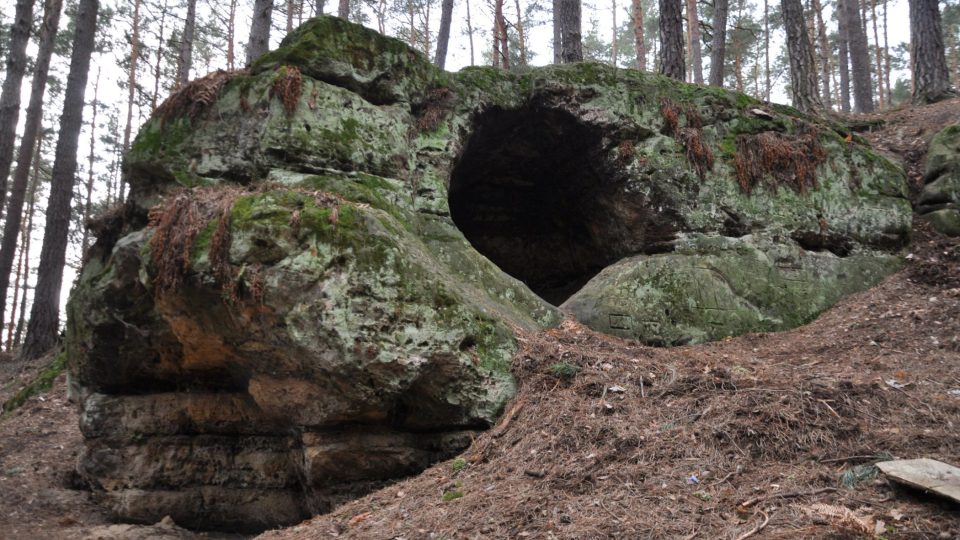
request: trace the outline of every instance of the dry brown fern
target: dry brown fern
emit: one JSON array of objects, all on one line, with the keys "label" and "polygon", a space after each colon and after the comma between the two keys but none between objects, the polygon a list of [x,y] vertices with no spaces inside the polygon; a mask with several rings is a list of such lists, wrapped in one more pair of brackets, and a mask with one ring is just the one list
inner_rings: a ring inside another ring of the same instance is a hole
[{"label": "dry brown fern", "polygon": [[679,126],[679,107],[671,100],[667,98],[662,98],[660,103],[661,107],[661,114],[665,122],[663,130],[665,134],[673,136],[677,133]]},{"label": "dry brown fern", "polygon": [[738,182],[745,193],[750,193],[754,187],[766,178],[772,179],[775,184],[788,186],[800,193],[804,193],[808,187],[817,188],[816,168],[826,160],[826,153],[820,144],[815,128],[806,124],[801,124],[796,135],[791,136],[769,131],[756,134],[741,134],[736,137],[737,150],[733,161]]},{"label": "dry brown fern", "polygon": [[227,82],[239,75],[246,74],[245,70],[230,71],[218,70],[190,82],[173,93],[157,108],[157,113],[164,121],[179,115],[186,114],[190,119],[195,119],[208,107],[215,102],[219,95],[220,91]]},{"label": "dry brown fern", "polygon": [[288,116],[294,114],[298,107],[300,97],[302,93],[302,76],[300,70],[295,66],[284,65],[278,69],[270,91],[270,97],[279,97],[283,105],[284,110]]}]

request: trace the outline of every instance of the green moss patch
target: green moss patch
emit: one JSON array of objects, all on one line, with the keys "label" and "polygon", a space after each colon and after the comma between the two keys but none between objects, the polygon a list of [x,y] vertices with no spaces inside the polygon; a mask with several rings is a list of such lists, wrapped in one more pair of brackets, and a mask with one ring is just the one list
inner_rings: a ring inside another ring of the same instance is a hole
[{"label": "green moss patch", "polygon": [[12,397],[2,404],[2,409],[5,414],[11,413],[20,407],[31,397],[49,391],[55,379],[65,371],[67,359],[65,352],[61,351],[52,360],[52,361],[40,370],[36,377],[29,382]]}]

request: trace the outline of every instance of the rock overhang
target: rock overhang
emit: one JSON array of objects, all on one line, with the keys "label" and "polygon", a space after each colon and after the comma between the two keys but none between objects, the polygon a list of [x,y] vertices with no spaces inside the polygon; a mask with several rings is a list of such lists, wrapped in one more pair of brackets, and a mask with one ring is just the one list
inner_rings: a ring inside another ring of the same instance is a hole
[{"label": "rock overhang", "polygon": [[[72,378],[82,392],[88,449],[80,470],[103,488],[121,518],[150,521],[171,513],[179,524],[252,530],[296,520],[374,482],[413,471],[464,446],[471,431],[494,421],[515,387],[510,371],[514,328],[534,330],[555,325],[562,311],[601,331],[660,345],[695,343],[751,331],[779,330],[805,323],[844,294],[867,287],[898,267],[896,249],[909,239],[910,213],[903,172],[830,123],[721,89],[689,85],[652,75],[587,63],[539,68],[518,75],[480,66],[446,74],[400,42],[332,17],[308,21],[247,72],[211,76],[199,84],[201,99],[164,109],[141,130],[126,163],[131,188],[127,225],[104,235],[92,252],[69,305],[68,342]],[[330,476],[329,463],[351,453],[381,465],[372,468],[358,461],[344,478]],[[286,507],[271,524],[250,516]],[[186,471],[174,478],[161,471],[179,465]],[[217,475],[202,464],[218,463]]]}]

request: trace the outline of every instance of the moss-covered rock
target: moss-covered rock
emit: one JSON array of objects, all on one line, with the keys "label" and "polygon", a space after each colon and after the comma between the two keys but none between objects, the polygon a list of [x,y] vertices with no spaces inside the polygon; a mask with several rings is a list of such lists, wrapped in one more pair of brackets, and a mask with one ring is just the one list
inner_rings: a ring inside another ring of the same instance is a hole
[{"label": "moss-covered rock", "polygon": [[862,290],[864,283],[874,283],[900,267],[901,259],[895,256],[855,256],[840,257],[828,252],[812,252],[765,237],[751,235],[739,238],[695,236],[688,237],[673,254],[643,255],[623,260],[605,269],[563,305],[587,325],[604,332],[630,338],[641,336],[647,341],[663,345],[693,344],[756,331],[774,331],[795,327],[810,321],[845,294]]},{"label": "moss-covered rock", "polygon": [[928,148],[926,168],[924,179],[925,185],[917,201],[917,209],[927,220],[935,230],[950,236],[960,236],[960,124],[955,124],[945,128],[932,139]]},{"label": "moss-covered rock", "polygon": [[298,519],[386,479],[416,471],[469,443],[470,431],[493,423],[516,386],[509,371],[517,329],[534,331],[558,323],[558,306],[595,329],[658,344],[689,343],[801,325],[847,293],[865,288],[898,267],[894,252],[909,239],[911,214],[902,170],[826,122],[721,89],[684,84],[664,77],[588,63],[535,68],[519,75],[481,66],[445,74],[405,44],[336,18],[310,19],[246,71],[205,79],[147,121],[126,158],[126,178],[132,187],[124,224],[104,235],[91,252],[68,306],[67,344],[71,383],[82,407],[88,446],[80,471],[104,489],[121,518],[150,521],[170,514],[178,523],[249,530]]}]

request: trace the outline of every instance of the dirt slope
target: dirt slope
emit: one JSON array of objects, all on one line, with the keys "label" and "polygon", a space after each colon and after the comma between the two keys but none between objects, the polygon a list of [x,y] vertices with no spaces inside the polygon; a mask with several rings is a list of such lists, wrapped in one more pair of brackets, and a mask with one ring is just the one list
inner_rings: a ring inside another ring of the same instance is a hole
[{"label": "dirt slope", "polygon": [[[892,485],[867,466],[883,456],[930,457],[960,465],[960,242],[935,235],[919,222],[906,268],[870,291],[849,297],[809,325],[790,332],[750,335],[704,346],[660,350],[601,335],[569,322],[552,331],[524,336],[513,366],[523,388],[499,426],[482,435],[464,455],[295,527],[267,533],[264,538],[599,538],[603,537],[704,538],[839,538],[881,531],[884,538],[960,538],[960,508],[946,502]],[[66,401],[62,376],[48,394],[30,398],[22,408],[0,421],[0,538],[81,538],[108,521],[86,491],[71,489],[70,473],[82,443],[74,410]],[[908,171],[921,167],[924,143],[944,124],[960,117],[960,100],[949,104],[887,113],[884,127],[865,134],[884,149],[905,154]],[[38,367],[0,362],[0,397],[7,399]]]},{"label": "dirt slope", "polygon": [[[828,537],[860,528],[855,521],[829,517],[846,508],[873,530],[877,518],[886,537],[951,538],[960,534],[960,509],[945,502],[895,487],[864,466],[884,456],[929,457],[960,464],[960,245],[936,238],[914,246],[914,255],[907,268],[872,290],[849,298],[808,326],[786,333],[752,335],[695,348],[655,349],[599,335],[568,321],[558,330],[526,336],[514,367],[524,386],[511,411],[497,428],[480,437],[459,463],[451,461],[294,528],[267,534],[263,538],[433,538],[516,537],[532,538],[663,537],[736,538],[764,524],[764,538]],[[575,365],[578,372],[567,381],[553,374],[555,364]],[[840,479],[853,470],[869,476],[848,490]],[[816,503],[834,506],[817,510]]]}]

